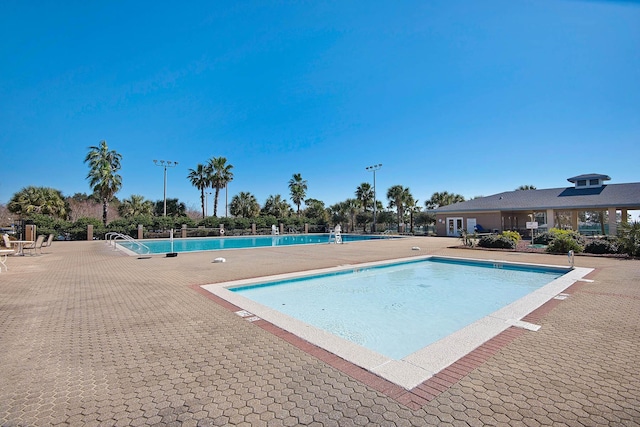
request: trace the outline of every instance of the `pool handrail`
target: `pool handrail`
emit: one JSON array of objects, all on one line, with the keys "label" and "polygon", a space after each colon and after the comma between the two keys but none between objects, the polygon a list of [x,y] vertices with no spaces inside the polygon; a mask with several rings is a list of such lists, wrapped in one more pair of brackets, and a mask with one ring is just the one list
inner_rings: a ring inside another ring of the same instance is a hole
[{"label": "pool handrail", "polygon": [[142,253],[152,253],[149,247],[138,241],[130,236],[117,232],[107,232],[105,235],[105,239],[109,245],[113,246],[113,249],[116,250],[118,249],[116,240],[121,239],[132,243],[136,245],[140,248],[143,248],[147,251]]}]

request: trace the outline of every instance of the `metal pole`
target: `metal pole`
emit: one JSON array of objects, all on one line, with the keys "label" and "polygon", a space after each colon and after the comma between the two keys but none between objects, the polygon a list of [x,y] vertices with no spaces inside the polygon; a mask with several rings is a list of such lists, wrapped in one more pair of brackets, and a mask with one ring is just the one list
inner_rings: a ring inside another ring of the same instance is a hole
[{"label": "metal pole", "polygon": [[163,193],[164,205],[164,209],[163,214],[166,218],[166,198],[167,176],[167,167],[174,167],[178,165],[178,162],[162,160],[153,160],[153,161],[156,166],[160,166],[164,168],[164,188]]},{"label": "metal pole", "polygon": [[372,231],[375,232],[377,227],[376,226],[377,201],[376,198],[376,171],[380,169],[382,165],[383,164],[378,164],[366,167],[366,170],[374,172],[373,173],[373,186],[374,198],[373,205],[374,203],[373,218]]}]

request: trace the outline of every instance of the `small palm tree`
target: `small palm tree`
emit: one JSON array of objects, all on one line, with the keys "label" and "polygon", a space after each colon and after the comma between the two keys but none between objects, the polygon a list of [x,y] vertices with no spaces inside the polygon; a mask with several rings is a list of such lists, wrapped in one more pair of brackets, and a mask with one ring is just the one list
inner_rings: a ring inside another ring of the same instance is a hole
[{"label": "small palm tree", "polygon": [[59,190],[47,187],[42,187],[28,186],[13,195],[7,206],[8,210],[23,217],[32,214],[43,214],[52,216],[58,218],[65,219],[70,210],[68,202],[64,198]]},{"label": "small palm tree", "polygon": [[260,207],[255,196],[248,192],[241,192],[234,196],[230,204],[230,213],[235,216],[246,218],[252,218],[257,217],[260,211]]},{"label": "small palm tree", "polygon": [[225,157],[214,157],[207,163],[207,169],[209,173],[209,184],[215,190],[214,199],[214,216],[217,216],[218,198],[220,189],[225,188],[233,179],[233,174],[230,170],[234,168],[231,164],[226,164],[227,160]]},{"label": "small palm tree", "polygon": [[307,181],[303,179],[300,173],[296,173],[289,181],[288,185],[290,192],[292,200],[297,207],[297,214],[300,218],[300,205],[304,200],[306,195],[307,185]]},{"label": "small palm tree", "polygon": [[210,175],[208,170],[206,166],[199,163],[195,169],[189,169],[189,173],[188,178],[193,186],[194,186],[201,191],[201,197],[202,217],[205,218],[205,190],[210,184]]},{"label": "small palm tree", "polygon": [[439,207],[466,201],[462,195],[449,193],[446,191],[442,192],[435,192],[428,201],[424,202],[427,209],[434,209]]},{"label": "small palm tree", "polygon": [[122,217],[126,218],[130,218],[141,215],[152,215],[154,208],[154,203],[149,200],[145,200],[144,196],[140,195],[131,195],[130,199],[124,199],[118,208],[118,212]]},{"label": "small palm tree", "polygon": [[91,146],[84,162],[89,164],[90,170],[87,177],[94,192],[100,196],[103,206],[103,225],[107,225],[107,219],[109,203],[115,194],[121,189],[122,183],[122,177],[116,172],[120,171],[122,155],[113,150],[109,150],[106,141],[102,140],[98,146]]},{"label": "small palm tree", "polygon": [[516,187],[516,191],[523,190],[536,190],[536,187],[532,185],[522,185],[517,188]]}]

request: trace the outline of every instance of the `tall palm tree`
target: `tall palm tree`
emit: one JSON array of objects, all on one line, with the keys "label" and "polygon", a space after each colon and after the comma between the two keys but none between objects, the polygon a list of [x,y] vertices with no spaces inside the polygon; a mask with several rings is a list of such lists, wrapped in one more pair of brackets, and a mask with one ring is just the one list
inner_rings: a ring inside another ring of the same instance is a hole
[{"label": "tall palm tree", "polygon": [[198,164],[196,169],[189,169],[189,173],[188,178],[190,180],[191,184],[201,191],[201,197],[202,217],[205,218],[205,190],[210,184],[210,175],[208,169],[205,165]]},{"label": "tall palm tree", "polygon": [[297,212],[298,218],[300,215],[300,205],[303,201],[305,199],[307,187],[307,181],[303,179],[300,173],[295,173],[289,181],[288,186],[291,196],[292,200],[297,207]]},{"label": "tall palm tree", "polygon": [[208,162],[207,166],[209,173],[210,186],[215,189],[214,200],[214,216],[217,216],[218,198],[220,189],[225,188],[233,179],[233,174],[231,171],[234,165],[226,164],[227,160],[225,157],[213,157]]},{"label": "tall palm tree", "polygon": [[367,207],[372,206],[373,196],[373,191],[371,186],[369,183],[363,182],[357,188],[355,193],[356,197],[360,202],[363,208],[364,212],[367,212]]},{"label": "tall palm tree", "polygon": [[230,204],[230,213],[235,216],[246,218],[252,218],[258,216],[260,209],[260,207],[255,196],[248,192],[241,192],[234,196]]},{"label": "tall palm tree", "polygon": [[144,196],[140,195],[131,195],[129,199],[124,199],[118,208],[118,212],[121,216],[125,218],[129,218],[134,217],[140,215],[152,215],[154,208],[154,203],[149,200],[145,200]]},{"label": "tall palm tree", "polygon": [[449,193],[446,191],[442,192],[434,192],[430,199],[425,202],[426,209],[434,209],[439,207],[461,202],[464,202],[465,200],[464,196],[457,194]]},{"label": "tall palm tree", "polygon": [[349,215],[351,225],[349,229],[352,233],[355,229],[356,219],[355,217],[359,210],[359,202],[357,199],[349,198],[342,202],[345,213]]},{"label": "tall palm tree", "polygon": [[420,212],[420,208],[418,204],[419,200],[415,199],[410,193],[405,203],[410,215],[410,233],[413,233],[414,229],[414,214]]},{"label": "tall palm tree", "polygon": [[103,206],[103,223],[106,227],[109,203],[115,194],[121,189],[122,183],[122,177],[116,172],[120,171],[122,155],[113,150],[109,150],[106,141],[102,140],[98,146],[90,146],[89,151],[84,162],[89,164],[90,169],[87,178],[94,192],[100,196]]},{"label": "tall palm tree", "polygon": [[409,188],[405,188],[400,185],[394,185],[388,189],[387,193],[387,197],[389,200],[389,207],[395,207],[397,210],[397,215],[398,231],[400,231],[401,224],[403,223],[404,212],[404,208],[407,202],[411,196]]},{"label": "tall palm tree", "polygon": [[28,186],[13,195],[7,206],[8,210],[23,217],[32,214],[43,214],[52,216],[58,218],[65,219],[70,210],[68,202],[64,198],[61,192],[52,188],[46,187],[42,187]]}]

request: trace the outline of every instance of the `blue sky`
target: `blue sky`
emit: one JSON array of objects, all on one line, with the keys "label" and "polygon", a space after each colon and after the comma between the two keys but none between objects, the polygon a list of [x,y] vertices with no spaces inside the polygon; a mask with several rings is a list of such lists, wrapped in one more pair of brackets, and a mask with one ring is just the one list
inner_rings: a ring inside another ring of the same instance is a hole
[{"label": "blue sky", "polygon": [[123,155],[121,199],[137,193],[155,201],[163,198],[163,172],[152,159],[179,161],[168,173],[167,194],[199,210],[199,191],[186,180],[189,170],[215,156],[225,156],[236,177],[229,187],[229,198],[241,190],[253,193],[261,204],[273,193],[289,197],[287,182],[295,172],[308,181],[308,195],[329,205],[353,196],[357,186],[374,178],[365,166],[383,163],[376,177],[379,200],[393,184],[407,185],[421,204],[437,191],[449,191],[471,197],[511,190],[526,183],[542,188],[569,186],[566,178],[585,173],[610,174],[612,183],[637,182],[640,147],[640,3],[634,2],[592,1],[298,1],[88,2],[12,1],[0,1],[0,157],[0,202],[6,203],[15,192],[28,185],[55,187],[67,195],[91,191],[85,178],[89,168],[83,162],[88,147],[103,141]]}]

